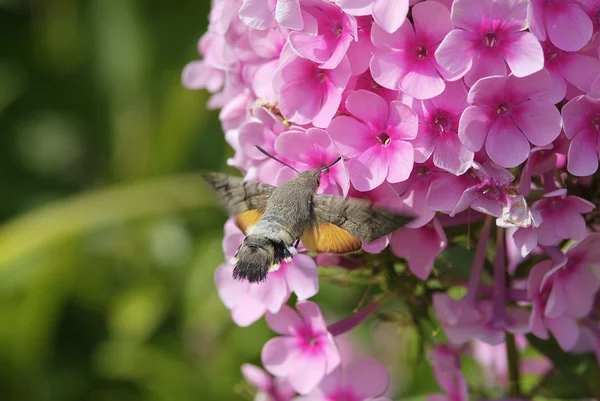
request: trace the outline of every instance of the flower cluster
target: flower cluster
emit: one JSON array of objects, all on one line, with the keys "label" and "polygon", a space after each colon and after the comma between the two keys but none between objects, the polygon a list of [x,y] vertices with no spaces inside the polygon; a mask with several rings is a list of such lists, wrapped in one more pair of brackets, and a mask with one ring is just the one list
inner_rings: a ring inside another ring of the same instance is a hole
[{"label": "flower cluster", "polygon": [[[460,353],[475,354],[475,344],[504,347],[509,356],[526,347],[524,334],[549,342],[551,334],[565,353],[594,353],[600,363],[600,242],[595,205],[600,197],[597,175],[600,151],[600,0],[213,0],[208,31],[197,45],[202,58],[183,69],[182,82],[189,89],[205,89],[213,94],[207,107],[219,109],[225,138],[236,153],[227,163],[241,170],[248,180],[278,185],[292,178],[296,173],[256,150],[256,144],[300,171],[326,166],[342,155],[342,161],[323,173],[318,193],[367,198],[382,206],[418,216],[406,227],[363,247],[368,255],[345,257],[300,253],[261,283],[253,284],[233,280],[231,264],[222,264],[215,274],[219,294],[238,326],[248,326],[264,316],[272,330],[280,335],[266,343],[261,353],[264,367],[275,379],[251,364],[243,367],[244,376],[269,400],[290,400],[299,392],[301,400],[360,400],[383,396],[389,379],[383,367],[374,360],[342,361],[335,337],[355,327],[393,295],[405,301],[416,325],[420,319],[434,319],[445,335],[422,340],[431,346],[431,367],[443,393],[430,395],[430,399],[468,399],[469,383],[460,369]],[[370,305],[340,322],[327,325],[318,304],[307,300],[319,292],[318,265],[344,268],[349,276],[361,268],[384,283]],[[228,261],[245,237],[231,219],[226,225],[223,247]],[[444,266],[458,262],[465,277]],[[449,263],[447,258],[459,252],[468,256]],[[296,311],[287,304],[293,292],[297,298]],[[462,288],[463,297],[446,290]],[[421,315],[424,304],[433,311]],[[523,344],[515,349],[515,334]]]}]

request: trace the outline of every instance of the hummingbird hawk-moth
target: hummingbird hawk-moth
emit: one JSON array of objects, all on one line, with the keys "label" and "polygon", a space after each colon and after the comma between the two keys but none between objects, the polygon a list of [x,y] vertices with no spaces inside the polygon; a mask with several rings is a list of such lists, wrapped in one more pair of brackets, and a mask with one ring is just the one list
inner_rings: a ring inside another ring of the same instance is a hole
[{"label": "hummingbird hawk-moth", "polygon": [[350,198],[346,199],[339,196],[316,194],[320,181],[321,173],[339,160],[321,168],[300,172],[256,146],[261,152],[298,172],[298,176],[277,187],[266,184],[245,181],[241,178],[233,177],[220,173],[207,173],[202,176],[216,191],[229,214],[235,216],[237,224],[246,236],[231,263],[235,263],[233,274],[234,278],[256,282],[264,281],[270,271],[277,271],[282,261],[290,262],[295,252],[299,239],[308,250],[318,253],[347,254],[361,251],[363,241],[372,241],[390,233],[411,221],[413,217],[395,213],[375,206],[369,200]]}]

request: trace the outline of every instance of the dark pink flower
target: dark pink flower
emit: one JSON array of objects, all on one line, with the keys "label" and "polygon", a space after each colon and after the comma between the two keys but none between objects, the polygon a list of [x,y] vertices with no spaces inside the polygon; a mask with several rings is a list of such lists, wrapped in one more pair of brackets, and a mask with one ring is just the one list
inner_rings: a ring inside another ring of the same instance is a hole
[{"label": "dark pink flower", "polygon": [[531,26],[531,31],[540,41],[544,41],[548,37],[553,44],[560,49],[567,51],[575,51],[579,50],[586,45],[592,36],[593,30],[593,24],[590,18],[576,1],[568,0],[531,0],[532,13]]},{"label": "dark pink flower", "polygon": [[340,363],[340,355],[332,335],[328,332],[326,324],[318,305],[309,301],[305,301],[295,304],[300,316],[291,308],[285,304],[277,314],[268,313],[266,317],[268,325],[276,332],[282,336],[271,339],[264,346],[262,352],[262,361],[267,371],[278,377],[286,378],[294,390],[301,394],[306,394],[313,390],[321,381],[325,375],[332,373]]},{"label": "dark pink flower", "polygon": [[545,146],[557,138],[561,130],[561,115],[553,104],[541,96],[546,92],[550,84],[550,77],[547,71],[541,71],[524,78],[518,78],[512,74],[507,77],[490,77],[479,80],[469,91],[468,100],[471,105],[464,111],[459,124],[459,137],[466,148],[477,153],[485,144],[486,152],[493,161],[503,167],[511,168],[519,165],[527,159],[530,149],[530,142],[536,146]]},{"label": "dark pink flower", "polygon": [[401,90],[418,99],[429,99],[438,95],[443,92],[445,85],[443,77],[445,73],[435,60],[434,53],[444,37],[453,27],[448,9],[440,3],[434,2],[422,2],[415,5],[412,10],[414,26],[409,23],[404,24],[391,35],[377,25],[372,26],[371,35],[373,43],[377,48],[371,60],[370,66],[373,77],[379,84],[389,89]]},{"label": "dark pink flower", "polygon": [[596,93],[591,93],[584,96],[579,96],[571,100],[563,107],[562,112],[566,136],[571,139],[571,141],[568,152],[568,161],[567,168],[570,173],[577,176],[586,176],[594,174],[598,168],[600,123],[600,94]]},{"label": "dark pink flower", "polygon": [[451,17],[453,23],[458,27],[446,36],[435,53],[438,63],[455,78],[465,75],[465,81],[469,87],[482,77],[496,75],[507,76],[506,63],[510,68],[513,74],[518,77],[525,77],[542,69],[544,65],[543,51],[539,42],[527,29],[529,24],[528,16],[529,0],[499,1],[492,0],[456,0],[453,5]]},{"label": "dark pink flower", "polygon": [[344,157],[349,159],[347,166],[350,179],[354,187],[361,191],[368,191],[378,186],[386,180],[391,183],[399,182],[407,179],[411,173],[414,161],[414,149],[409,141],[415,138],[418,128],[417,116],[411,108],[398,101],[392,101],[389,105],[380,97],[370,92],[363,90],[358,90],[349,95],[346,101],[346,108],[353,116],[339,116],[332,121],[327,130],[330,136]]},{"label": "dark pink flower", "polygon": [[249,27],[259,30],[264,30],[273,26],[275,22],[285,28],[299,30],[304,27],[300,4],[300,0],[245,0],[239,10],[239,18]]},{"label": "dark pink flower", "polygon": [[276,401],[290,401],[295,397],[296,393],[285,379],[278,378],[274,378],[269,375],[263,370],[256,366],[251,364],[243,364],[241,368],[242,374],[247,382],[258,390],[255,400]]},{"label": "dark pink flower", "polygon": [[340,7],[348,14],[357,16],[372,15],[376,23],[388,33],[393,33],[404,24],[409,8],[409,0],[340,0]]}]

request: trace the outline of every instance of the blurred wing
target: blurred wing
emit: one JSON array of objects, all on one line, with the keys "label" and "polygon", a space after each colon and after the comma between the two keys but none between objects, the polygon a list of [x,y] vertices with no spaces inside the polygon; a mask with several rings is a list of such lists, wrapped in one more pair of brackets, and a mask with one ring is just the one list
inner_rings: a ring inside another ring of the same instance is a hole
[{"label": "blurred wing", "polygon": [[362,244],[360,240],[345,230],[331,223],[318,223],[313,227],[307,228],[301,237],[303,245],[308,249],[314,252],[321,253],[344,254],[356,252],[362,250]]},{"label": "blurred wing", "polygon": [[256,209],[252,209],[241,213],[236,216],[236,222],[238,226],[242,231],[246,236],[250,228],[257,224],[263,214],[263,212]]},{"label": "blurred wing", "polygon": [[326,195],[318,195],[314,197],[315,213],[318,224],[325,223],[330,223],[347,231],[348,233],[362,241],[370,242],[384,236],[398,229],[413,220],[413,216],[402,215],[374,206],[370,201],[352,198],[346,199],[338,196]]}]

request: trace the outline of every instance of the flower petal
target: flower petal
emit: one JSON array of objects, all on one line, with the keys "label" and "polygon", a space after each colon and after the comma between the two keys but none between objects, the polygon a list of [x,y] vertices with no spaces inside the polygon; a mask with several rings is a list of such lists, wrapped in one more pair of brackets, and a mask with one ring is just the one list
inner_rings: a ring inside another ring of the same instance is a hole
[{"label": "flower petal", "polygon": [[347,384],[360,399],[364,399],[378,396],[384,393],[388,385],[388,375],[384,367],[375,358],[366,358],[351,362],[345,369],[345,381]]},{"label": "flower petal", "polygon": [[576,176],[588,176],[594,174],[598,168],[598,151],[597,153],[598,139],[597,134],[590,129],[585,129],[575,135],[571,142],[568,153],[568,161],[567,168],[570,173]]},{"label": "flower petal", "polygon": [[385,30],[390,33],[394,32],[404,24],[408,12],[409,4],[409,0],[375,0],[372,7],[372,14],[375,22]]},{"label": "flower petal", "polygon": [[513,74],[518,77],[524,77],[534,73],[540,70],[544,67],[544,57],[543,50],[539,42],[534,35],[529,32],[519,32],[511,35],[508,43],[502,46],[503,55]]},{"label": "flower petal", "polygon": [[400,83],[400,89],[410,95],[418,99],[430,99],[442,93],[445,87],[445,81],[441,78],[434,65],[427,60],[424,60],[413,64],[413,68],[404,76]]},{"label": "flower petal", "polygon": [[357,156],[375,143],[374,136],[370,129],[365,125],[354,118],[347,116],[339,116],[333,120],[327,129],[328,134],[342,155],[348,158],[352,158]]},{"label": "flower petal", "polygon": [[303,322],[296,312],[290,307],[284,304],[277,313],[267,313],[265,318],[267,323],[272,330],[281,335],[293,335],[295,332],[303,327]]},{"label": "flower petal", "polygon": [[546,325],[556,339],[559,345],[564,351],[568,351],[574,347],[580,335],[580,330],[578,325],[572,318],[566,317],[562,317],[557,319],[546,318],[545,321]]},{"label": "flower petal", "polygon": [[414,163],[414,150],[412,145],[408,142],[396,140],[393,140],[386,151],[387,151],[388,168],[387,179],[388,182],[393,183],[404,181],[410,176]]},{"label": "flower petal", "polygon": [[547,11],[546,16],[547,20],[546,25],[551,42],[560,49],[567,51],[577,51],[587,44],[591,37],[593,32],[593,24],[588,15],[577,4],[565,1],[555,5]]},{"label": "flower petal", "polygon": [[287,120],[292,121],[298,124],[306,124],[312,121],[318,113],[321,108],[323,101],[323,92],[320,86],[308,81],[295,81],[283,87],[280,94],[279,107],[282,114]]},{"label": "flower petal", "polygon": [[292,263],[288,265],[285,271],[286,280],[289,288],[296,293],[298,300],[303,301],[313,296],[318,292],[319,288],[318,273],[316,265],[313,259],[305,255],[296,255],[294,258]]},{"label": "flower petal", "polygon": [[385,130],[388,117],[388,106],[384,99],[372,92],[361,89],[351,93],[348,97],[345,104],[347,109],[352,115],[368,125],[374,132],[380,132]]},{"label": "flower petal", "polygon": [[562,113],[565,135],[569,138],[573,138],[576,134],[590,126],[590,119],[594,112],[588,99],[586,96],[578,96],[563,106]]},{"label": "flower petal", "polygon": [[529,142],[510,118],[505,117],[503,118],[498,118],[495,123],[491,128],[487,137],[486,144],[486,151],[492,161],[501,166],[507,168],[512,168],[517,166],[524,162],[529,157],[530,147]]},{"label": "flower petal", "polygon": [[455,80],[463,76],[471,69],[476,53],[473,46],[474,37],[472,33],[463,30],[455,29],[448,33],[438,48],[435,53],[435,57],[440,66],[451,75],[446,79]]},{"label": "flower petal", "polygon": [[408,55],[403,51],[378,51],[373,54],[370,63],[370,70],[374,81],[378,84],[388,89],[397,90],[402,79],[410,70],[412,64]]},{"label": "flower petal", "polygon": [[241,368],[242,374],[247,382],[259,390],[263,391],[267,391],[271,388],[272,384],[272,379],[265,371],[260,368],[252,364],[244,363]]},{"label": "flower petal", "polygon": [[297,369],[297,362],[299,358],[297,339],[294,337],[276,337],[271,339],[264,345],[261,353],[261,357],[263,365],[268,372],[279,377],[286,377]]},{"label": "flower petal", "polygon": [[243,23],[252,28],[260,30],[264,30],[268,28],[273,24],[275,13],[275,1],[255,0],[244,0],[244,1],[239,11],[239,16]]},{"label": "flower petal", "polygon": [[481,52],[473,59],[472,68],[464,75],[464,81],[467,86],[472,86],[481,79],[486,77],[499,76],[503,77],[507,76],[507,69],[501,52],[498,49],[497,51]]},{"label": "flower petal", "polygon": [[458,133],[459,138],[463,145],[469,150],[475,152],[481,149],[489,132],[495,124],[493,118],[493,111],[490,107],[469,106],[463,113],[460,119]]},{"label": "flower petal", "polygon": [[537,100],[533,99],[522,103],[513,107],[511,111],[511,115],[515,123],[531,143],[537,146],[544,146],[549,144],[557,138],[561,131],[561,118],[560,113],[554,104],[543,100]]},{"label": "flower petal", "polygon": [[436,2],[422,2],[414,5],[412,9],[412,14],[416,33],[418,37],[425,38],[431,43],[434,44],[441,42],[446,35],[455,27],[450,18],[450,11],[443,4]]},{"label": "flower petal", "polygon": [[327,327],[323,316],[320,309],[316,303],[309,301],[301,301],[296,304],[296,308],[300,314],[306,326],[312,329],[313,333],[322,333],[327,332]]},{"label": "flower petal", "polygon": [[349,160],[347,167],[350,180],[355,188],[360,191],[368,191],[379,186],[383,182],[388,173],[388,161],[386,157],[386,153],[382,151],[382,146],[377,144],[370,147],[356,158]]},{"label": "flower petal", "polygon": [[259,319],[266,313],[266,307],[252,296],[253,295],[247,294],[240,299],[240,300],[232,310],[232,320],[239,326],[246,327],[257,321]]},{"label": "flower petal", "polygon": [[301,11],[300,4],[300,0],[277,0],[275,15],[276,20],[282,27],[293,30],[302,30],[304,26]]},{"label": "flower petal", "polygon": [[452,133],[447,133],[444,138],[439,138],[436,144],[433,159],[434,165],[455,175],[460,175],[466,172],[471,167],[474,157],[474,153],[466,148],[461,142],[458,136]]},{"label": "flower petal", "polygon": [[292,388],[301,395],[305,395],[315,388],[323,378],[325,376],[326,364],[325,357],[321,354],[301,353],[297,359],[294,368],[294,370],[287,378]]}]

